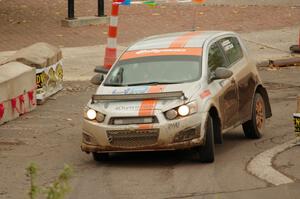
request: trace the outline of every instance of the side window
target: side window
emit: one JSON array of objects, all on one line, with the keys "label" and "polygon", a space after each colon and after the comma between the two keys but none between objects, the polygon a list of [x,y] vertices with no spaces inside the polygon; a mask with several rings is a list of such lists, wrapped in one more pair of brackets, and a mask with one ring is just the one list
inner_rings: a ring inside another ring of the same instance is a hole
[{"label": "side window", "polygon": [[222,67],[226,67],[228,66],[227,61],[224,56],[222,51],[217,43],[213,43],[215,44],[212,44],[209,50],[208,59],[208,66],[210,70],[211,71],[213,71],[217,69],[215,68]]},{"label": "side window", "polygon": [[239,42],[237,38],[233,37],[229,37],[227,38],[221,39],[219,42],[224,51],[226,56],[228,59],[230,63],[230,64],[234,63],[239,60],[243,57],[243,53]]}]

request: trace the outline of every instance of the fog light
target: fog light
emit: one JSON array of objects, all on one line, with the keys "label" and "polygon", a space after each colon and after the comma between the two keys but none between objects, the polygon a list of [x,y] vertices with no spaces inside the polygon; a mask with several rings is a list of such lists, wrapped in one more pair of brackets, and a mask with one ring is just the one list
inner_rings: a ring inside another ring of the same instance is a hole
[{"label": "fog light", "polygon": [[104,115],[98,112],[97,111],[96,118],[97,122],[101,123],[102,122],[104,121],[105,117]]},{"label": "fog light", "polygon": [[87,143],[91,143],[92,142],[92,138],[88,135],[87,134],[83,134],[83,142]]},{"label": "fog light", "polygon": [[199,126],[194,129],[190,129],[188,130],[182,131],[176,134],[174,138],[174,142],[182,142],[191,140],[195,138],[199,138],[200,136],[200,132],[201,126]]},{"label": "fog light", "polygon": [[176,110],[173,109],[166,112],[166,118],[170,120],[172,120],[176,118],[177,116],[178,115]]},{"label": "fog light", "polygon": [[97,114],[95,110],[91,109],[90,108],[87,112],[87,118],[91,120],[94,120],[96,118]]},{"label": "fog light", "polygon": [[91,136],[85,133],[82,134],[83,138],[82,136],[83,140],[83,144],[84,143],[92,145],[97,145],[97,143],[94,137]]},{"label": "fog light", "polygon": [[189,114],[189,110],[190,111],[188,106],[187,105],[183,105],[178,108],[178,112],[180,116],[187,116]]}]

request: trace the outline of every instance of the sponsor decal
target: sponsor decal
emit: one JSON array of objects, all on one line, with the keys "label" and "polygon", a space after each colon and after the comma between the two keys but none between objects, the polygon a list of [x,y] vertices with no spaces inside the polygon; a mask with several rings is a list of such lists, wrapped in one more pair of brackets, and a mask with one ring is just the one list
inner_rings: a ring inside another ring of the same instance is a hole
[{"label": "sponsor decal", "polygon": [[228,40],[226,40],[222,42],[222,46],[224,47],[231,44],[232,43]]},{"label": "sponsor decal", "polygon": [[233,44],[231,44],[224,47],[225,52],[226,51],[227,51],[233,48],[234,47]]},{"label": "sponsor decal", "polygon": [[233,45],[229,40],[226,40],[221,43],[221,44],[224,50],[227,51],[235,47]]},{"label": "sponsor decal", "polygon": [[[137,111],[141,108],[140,107],[139,105],[131,105],[129,106],[119,106],[115,107],[115,110],[122,111]],[[152,105],[145,105],[144,104],[143,109],[148,110],[152,110],[153,106],[152,108]]]},{"label": "sponsor decal", "polygon": [[200,94],[200,98],[203,99],[211,95],[211,94],[210,90],[206,90],[204,91]]},{"label": "sponsor decal", "polygon": [[55,70],[56,73],[56,77],[57,75],[58,79],[62,80],[63,78],[63,71],[62,64],[63,63],[59,62],[56,67],[56,72]]},{"label": "sponsor decal", "polygon": [[295,130],[297,136],[300,136],[300,114],[297,114],[297,113],[292,116],[294,116],[294,120]]},{"label": "sponsor decal", "polygon": [[160,49],[146,50],[142,50],[135,52],[137,55],[145,54],[149,54],[151,53],[156,54],[154,53],[158,54],[164,52],[185,52],[188,50],[186,49],[183,48],[179,49]]},{"label": "sponsor decal", "polygon": [[147,86],[141,86],[137,87],[132,87],[125,89],[114,89],[112,92],[112,94],[137,94],[146,93],[149,87]]},{"label": "sponsor decal", "polygon": [[37,89],[39,89],[43,88],[46,84],[46,82],[47,82],[49,78],[47,74],[46,74],[44,70],[43,72],[39,73],[36,74],[36,79]]},{"label": "sponsor decal", "polygon": [[128,51],[124,53],[120,59],[123,60],[131,59],[135,58],[144,57],[163,56],[175,56],[179,55],[196,56],[201,56],[202,54],[202,48],[184,48],[178,47],[180,48],[174,48],[158,49],[144,50],[132,51]]},{"label": "sponsor decal", "polygon": [[176,129],[180,127],[180,122],[173,122],[175,123],[171,123],[168,125],[168,129],[171,130]]},{"label": "sponsor decal", "polygon": [[36,76],[37,92],[36,97],[38,100],[42,100],[55,93],[62,89],[63,75],[63,64],[61,59],[60,61],[55,64],[52,65],[44,68],[38,69],[36,69]]},{"label": "sponsor decal", "polygon": [[119,106],[115,107],[115,110],[122,111],[135,111],[139,110],[139,106],[137,105],[133,106]]}]

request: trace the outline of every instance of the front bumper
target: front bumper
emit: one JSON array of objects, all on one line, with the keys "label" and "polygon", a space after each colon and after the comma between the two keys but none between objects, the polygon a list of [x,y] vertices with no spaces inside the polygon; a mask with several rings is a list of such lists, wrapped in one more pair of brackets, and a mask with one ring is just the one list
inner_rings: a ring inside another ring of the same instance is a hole
[{"label": "front bumper", "polygon": [[110,146],[106,146],[92,145],[82,142],[81,146],[81,150],[88,153],[93,152],[99,153],[112,152],[132,152],[151,151],[166,151],[182,149],[188,149],[193,147],[198,146],[203,144],[203,139],[194,139],[194,140],[177,143],[168,144],[162,145],[157,145],[141,147],[130,148],[126,148]]},{"label": "front bumper", "polygon": [[[186,149],[201,145],[204,143],[204,134],[205,134],[204,124],[207,113],[198,113],[186,117],[170,121],[158,116],[159,123],[140,125],[110,125],[106,123],[99,123],[92,121],[84,120],[83,125],[83,140],[81,146],[82,151],[87,152],[96,152],[100,153],[107,152],[119,152],[142,151],[154,151],[167,150]],[[114,139],[118,139],[118,141],[114,141]],[[114,131],[114,134],[109,133]]]}]

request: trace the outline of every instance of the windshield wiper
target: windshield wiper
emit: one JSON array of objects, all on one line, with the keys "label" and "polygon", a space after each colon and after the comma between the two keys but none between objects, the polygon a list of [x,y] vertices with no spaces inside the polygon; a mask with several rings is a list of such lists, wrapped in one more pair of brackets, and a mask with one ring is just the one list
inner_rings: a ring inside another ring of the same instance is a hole
[{"label": "windshield wiper", "polygon": [[129,86],[125,84],[104,84],[104,86],[108,86],[117,87]]},{"label": "windshield wiper", "polygon": [[126,86],[131,86],[146,85],[152,85],[167,84],[178,84],[183,82],[158,82],[154,81],[152,82],[145,82],[135,83],[129,84]]},{"label": "windshield wiper", "polygon": [[126,84],[104,84],[104,86],[120,87],[131,86],[147,85],[155,85],[170,84],[179,84],[184,82],[160,82],[154,81],[152,82],[142,82],[138,83]]}]

